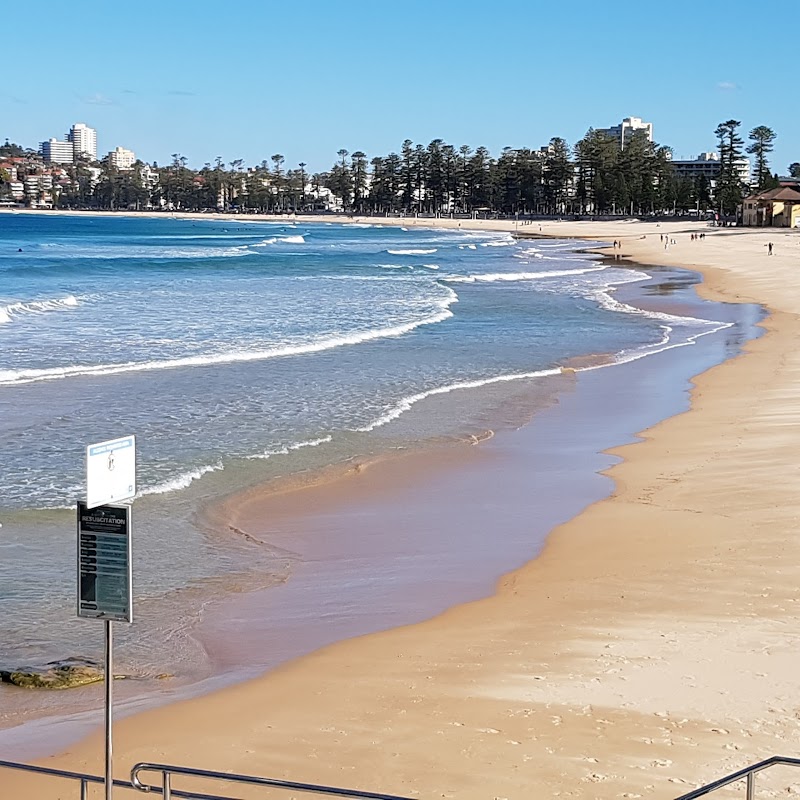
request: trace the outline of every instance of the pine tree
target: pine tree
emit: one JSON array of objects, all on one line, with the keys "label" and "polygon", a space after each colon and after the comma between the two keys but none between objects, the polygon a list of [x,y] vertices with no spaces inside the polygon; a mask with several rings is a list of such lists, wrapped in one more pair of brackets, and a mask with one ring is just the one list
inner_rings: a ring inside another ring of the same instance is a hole
[{"label": "pine tree", "polygon": [[719,143],[720,159],[720,172],[717,179],[716,194],[716,201],[723,215],[733,214],[742,199],[744,187],[737,168],[743,157],[743,140],[738,134],[738,129],[742,122],[734,120],[729,120],[718,125],[715,131]]},{"label": "pine tree", "polygon": [[574,170],[569,146],[565,140],[559,137],[555,137],[550,140],[543,167],[543,178],[545,193],[546,213],[557,214],[566,212],[565,199],[574,175]]},{"label": "pine tree", "polygon": [[746,152],[755,156],[755,169],[756,187],[759,192],[765,190],[772,181],[767,156],[773,149],[773,144],[776,138],[775,132],[767,126],[762,125],[750,130],[749,137],[752,144],[747,147]]}]

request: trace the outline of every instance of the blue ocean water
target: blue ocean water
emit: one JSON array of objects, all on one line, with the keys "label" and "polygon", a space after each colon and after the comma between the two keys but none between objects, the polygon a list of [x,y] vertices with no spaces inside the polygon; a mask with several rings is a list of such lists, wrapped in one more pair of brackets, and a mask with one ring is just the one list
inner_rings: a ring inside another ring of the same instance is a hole
[{"label": "blue ocean water", "polygon": [[139,635],[120,631],[121,656],[134,674],[153,675],[180,661],[182,674],[202,673],[204,654],[191,632],[209,595],[290,579],[294,554],[221,534],[199,512],[235,489],[442,439],[469,437],[506,418],[510,425],[556,392],[562,367],[604,368],[683,345],[729,326],[723,314],[715,320],[642,309],[619,299],[620,288],[646,282],[647,274],[580,251],[586,242],[514,239],[503,233],[279,221],[0,214],[0,666],[80,654],[99,655],[97,630],[74,615],[75,528],[73,507],[84,491],[85,445],[131,433],[137,435],[139,496],[134,504],[134,577]]},{"label": "blue ocean water", "polygon": [[135,431],[140,449],[138,480],[143,494],[171,491],[236,459],[266,458],[387,424],[432,392],[551,370],[589,352],[627,358],[709,330],[707,323],[639,313],[613,300],[612,287],[645,277],[575,252],[575,243],[515,242],[509,235],[327,225],[164,219],[7,215],[0,216],[0,486],[0,516],[9,509],[70,507],[82,492],[84,445]]}]

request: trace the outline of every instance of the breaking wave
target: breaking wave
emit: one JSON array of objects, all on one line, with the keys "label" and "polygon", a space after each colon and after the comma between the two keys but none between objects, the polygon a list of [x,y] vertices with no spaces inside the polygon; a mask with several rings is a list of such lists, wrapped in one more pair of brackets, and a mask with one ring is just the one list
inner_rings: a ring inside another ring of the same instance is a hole
[{"label": "breaking wave", "polygon": [[69,295],[63,298],[39,301],[19,302],[12,303],[5,305],[0,305],[0,324],[9,323],[15,318],[31,314],[41,314],[54,311],[70,310],[76,308],[79,304],[78,299],[73,295]]}]

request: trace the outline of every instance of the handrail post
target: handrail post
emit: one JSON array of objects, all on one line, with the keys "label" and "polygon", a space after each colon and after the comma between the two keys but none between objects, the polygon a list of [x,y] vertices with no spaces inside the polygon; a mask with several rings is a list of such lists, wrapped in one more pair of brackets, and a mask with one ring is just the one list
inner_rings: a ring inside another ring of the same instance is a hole
[{"label": "handrail post", "polygon": [[162,772],[162,796],[163,800],[171,800],[171,774],[167,769]]},{"label": "handrail post", "polygon": [[88,800],[88,783],[85,779],[81,779],[80,784],[80,800]]},{"label": "handrail post", "polygon": [[746,795],[746,800],[755,800],[755,772],[751,772],[747,774]]}]

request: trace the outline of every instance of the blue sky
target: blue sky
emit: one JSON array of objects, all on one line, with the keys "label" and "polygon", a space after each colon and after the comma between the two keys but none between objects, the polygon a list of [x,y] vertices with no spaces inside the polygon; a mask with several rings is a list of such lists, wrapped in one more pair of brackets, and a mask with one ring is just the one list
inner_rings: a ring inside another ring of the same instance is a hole
[{"label": "blue sky", "polygon": [[453,144],[485,145],[496,155],[504,146],[537,148],[558,135],[573,143],[591,127],[606,127],[631,114],[653,122],[656,141],[672,146],[677,159],[715,148],[714,129],[723,119],[740,119],[745,134],[756,125],[767,124],[779,134],[771,166],[785,175],[788,162],[800,160],[800,104],[781,64],[774,70],[757,55],[786,41],[778,14],[762,13],[743,0],[710,5],[682,0],[673,3],[512,0],[494,3],[474,0],[408,0],[398,3],[333,0],[212,2],[208,0],[120,3],[103,0],[43,1],[32,18],[4,40],[4,75],[0,85],[0,136],[32,147],[52,135],[60,138],[74,121],[97,127],[100,154],[122,144],[147,161],[167,162],[178,151],[196,168],[220,155],[227,162],[241,157],[248,165],[282,152],[289,168],[304,160],[310,171],[328,169],[340,147],[373,155],[397,151],[405,137],[424,144],[437,137]]}]

